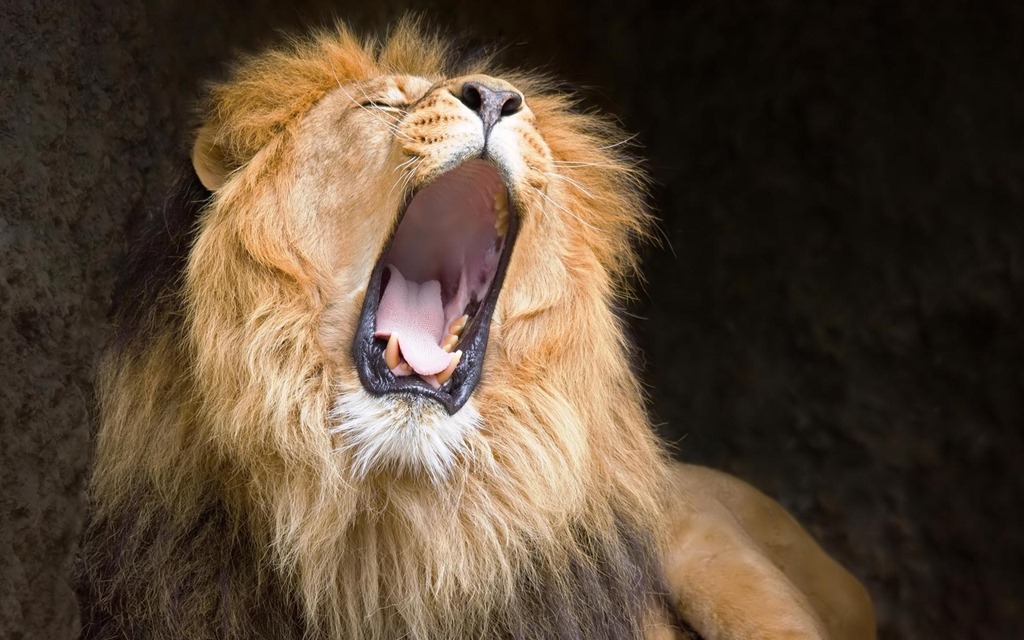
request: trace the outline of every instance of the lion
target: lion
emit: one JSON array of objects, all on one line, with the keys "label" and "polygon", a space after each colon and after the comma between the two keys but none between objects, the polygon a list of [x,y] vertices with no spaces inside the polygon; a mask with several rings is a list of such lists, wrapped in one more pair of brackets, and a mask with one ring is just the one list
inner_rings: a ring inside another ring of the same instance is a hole
[{"label": "lion", "polygon": [[498,69],[486,58],[461,62],[444,41],[405,19],[383,39],[360,39],[344,25],[240,61],[226,81],[210,87],[194,142],[191,165],[131,252],[113,312],[113,333],[97,382],[100,411],[88,520],[76,569],[84,638],[608,639],[727,638],[874,638],[872,607],[865,591],[774,501],[729,475],[672,462],[652,431],[624,328],[616,313],[639,270],[634,245],[650,231],[643,171],[619,146],[620,131],[535,74]]}]

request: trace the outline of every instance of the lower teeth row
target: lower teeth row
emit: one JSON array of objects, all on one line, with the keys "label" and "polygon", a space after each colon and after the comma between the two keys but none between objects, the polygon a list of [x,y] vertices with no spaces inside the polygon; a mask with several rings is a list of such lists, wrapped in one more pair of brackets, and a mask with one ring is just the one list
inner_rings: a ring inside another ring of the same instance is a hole
[{"label": "lower teeth row", "polygon": [[[385,349],[384,356],[385,363],[394,375],[401,377],[414,374],[412,367],[401,357],[397,334],[392,334]],[[448,353],[452,352],[468,322],[469,316],[464,314],[452,321],[448,329],[449,333],[442,341],[440,345],[441,349]],[[462,352],[457,350],[453,355],[448,367],[444,371],[432,376],[425,376],[424,379],[433,386],[440,387],[451,377],[461,358]]]}]

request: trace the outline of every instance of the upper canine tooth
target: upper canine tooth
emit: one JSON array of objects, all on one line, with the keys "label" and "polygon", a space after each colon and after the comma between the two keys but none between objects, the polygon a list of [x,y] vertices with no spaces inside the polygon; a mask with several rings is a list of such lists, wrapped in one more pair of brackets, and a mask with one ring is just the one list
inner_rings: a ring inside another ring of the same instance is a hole
[{"label": "upper canine tooth", "polygon": [[388,340],[384,355],[385,362],[389,369],[395,369],[401,362],[399,345],[397,333],[392,333]]},{"label": "upper canine tooth", "polygon": [[453,320],[449,328],[449,333],[456,336],[460,335],[464,329],[469,319],[468,315],[465,314]]},{"label": "upper canine tooth", "polygon": [[497,191],[494,197],[494,203],[495,219],[494,226],[496,231],[501,235],[505,235],[508,230],[508,216],[509,216],[507,195],[504,189]]},{"label": "upper canine tooth", "polygon": [[436,378],[440,386],[443,385],[451,377],[460,361],[462,354],[461,350],[454,353],[447,368],[443,371],[437,374]]},{"label": "upper canine tooth", "polygon": [[450,353],[453,349],[457,343],[459,339],[457,335],[449,334],[442,342],[440,346],[442,350]]}]

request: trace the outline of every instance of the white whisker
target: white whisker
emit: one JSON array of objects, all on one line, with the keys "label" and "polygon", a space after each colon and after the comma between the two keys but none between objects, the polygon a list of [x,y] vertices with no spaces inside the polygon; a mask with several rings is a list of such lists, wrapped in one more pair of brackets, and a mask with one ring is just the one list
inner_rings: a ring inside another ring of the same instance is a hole
[{"label": "white whisker", "polygon": [[393,172],[401,171],[423,158],[416,156],[411,156],[410,158],[396,166]]},{"label": "white whisker", "polygon": [[591,193],[577,181],[564,175],[551,172],[543,172],[546,176],[563,180],[571,184],[580,190],[588,197],[592,199],[596,199],[594,195]]},{"label": "white whisker", "polygon": [[566,208],[553,200],[537,188],[533,188],[537,193],[539,195],[552,205],[567,214],[571,216],[584,225],[596,231],[601,231],[597,227],[587,222]]},{"label": "white whisker", "polygon": [[[615,169],[624,169],[621,165],[610,163],[586,162],[576,162],[552,160],[552,164],[562,167],[573,168],[591,167]],[[628,167],[627,170],[631,170]]]},{"label": "white whisker", "polygon": [[631,142],[637,138],[639,134],[632,134],[624,139],[614,143],[604,146],[598,147],[599,150],[606,150],[614,148]]},{"label": "white whisker", "polygon": [[393,195],[396,188],[400,188],[400,193],[406,191],[413,180],[417,163],[424,159],[418,156],[412,156],[407,160],[399,164],[394,171],[403,171],[402,175],[400,175],[393,185],[389,193],[389,197]]}]

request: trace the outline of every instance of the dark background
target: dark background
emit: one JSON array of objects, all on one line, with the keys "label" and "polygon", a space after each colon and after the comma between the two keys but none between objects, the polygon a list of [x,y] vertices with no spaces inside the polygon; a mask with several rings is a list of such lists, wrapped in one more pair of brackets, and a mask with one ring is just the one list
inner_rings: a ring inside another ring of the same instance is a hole
[{"label": "dark background", "polygon": [[[1016,638],[1024,621],[1024,534],[1021,527],[1024,441],[1024,140],[1024,3],[684,0],[670,6],[593,0],[572,5],[545,0],[488,3],[453,0],[415,6],[448,31],[506,43],[504,62],[549,70],[582,90],[589,103],[617,115],[649,160],[664,243],[647,251],[647,284],[631,312],[659,427],[684,458],[737,473],[781,500],[868,586],[875,600],[882,638]],[[232,53],[273,42],[277,28],[300,29],[344,17],[363,27],[386,24],[409,2],[183,2],[8,0],[0,5],[0,607],[0,638],[70,638],[78,623],[66,575],[83,515],[95,362],[105,336],[104,315],[126,243],[125,226],[160,199],[181,157],[201,79],[218,75]]]}]

